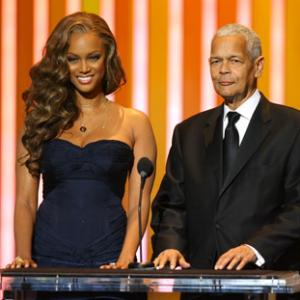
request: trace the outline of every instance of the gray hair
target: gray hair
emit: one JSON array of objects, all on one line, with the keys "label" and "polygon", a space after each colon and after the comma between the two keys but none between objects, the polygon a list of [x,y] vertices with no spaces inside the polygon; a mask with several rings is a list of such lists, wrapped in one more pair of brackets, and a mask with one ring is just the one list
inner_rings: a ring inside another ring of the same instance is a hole
[{"label": "gray hair", "polygon": [[240,24],[227,24],[220,28],[219,28],[215,34],[213,39],[216,37],[230,36],[233,35],[241,35],[245,37],[247,46],[247,49],[252,59],[255,59],[263,54],[262,53],[261,41],[258,35],[251,29],[247,27]]}]

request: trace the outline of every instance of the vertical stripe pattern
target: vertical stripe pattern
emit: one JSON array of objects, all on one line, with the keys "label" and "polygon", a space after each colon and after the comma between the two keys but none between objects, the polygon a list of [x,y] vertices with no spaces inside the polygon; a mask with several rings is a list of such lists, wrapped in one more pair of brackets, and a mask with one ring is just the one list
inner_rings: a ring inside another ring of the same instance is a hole
[{"label": "vertical stripe pattern", "polygon": [[0,189],[1,193],[0,214],[0,229],[1,233],[0,238],[0,263],[2,267],[13,258],[14,254],[13,231],[13,210],[15,199],[15,167],[16,145],[16,106],[17,102],[16,87],[16,69],[17,55],[16,50],[17,8],[17,4],[16,0],[1,2],[1,92],[1,166]]}]

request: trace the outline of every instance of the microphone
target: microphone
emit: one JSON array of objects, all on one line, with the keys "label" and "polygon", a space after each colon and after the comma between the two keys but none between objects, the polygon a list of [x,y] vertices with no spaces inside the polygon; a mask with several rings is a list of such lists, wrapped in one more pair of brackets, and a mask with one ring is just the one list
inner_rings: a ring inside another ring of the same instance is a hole
[{"label": "microphone", "polygon": [[142,195],[145,183],[147,178],[150,177],[153,172],[154,168],[153,164],[147,157],[143,157],[138,161],[137,168],[138,172],[140,175],[141,180],[140,183],[140,187],[138,203],[138,220],[139,242],[139,250],[140,262],[134,262],[129,264],[127,268],[133,269],[137,269],[154,268],[154,264],[150,262],[144,263],[142,263],[143,257],[142,252],[143,254],[142,245],[142,214],[141,210],[142,206]]},{"label": "microphone", "polygon": [[139,175],[140,173],[141,179],[141,189],[143,190],[146,179],[147,178],[152,175],[154,168],[152,163],[147,157],[143,157],[138,161],[137,168]]}]

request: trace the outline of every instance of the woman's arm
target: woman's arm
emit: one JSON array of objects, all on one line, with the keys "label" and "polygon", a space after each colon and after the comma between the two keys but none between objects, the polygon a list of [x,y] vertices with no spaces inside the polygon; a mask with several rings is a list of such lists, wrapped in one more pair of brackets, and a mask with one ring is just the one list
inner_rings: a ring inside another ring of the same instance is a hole
[{"label": "woman's arm", "polygon": [[21,141],[19,139],[17,150],[17,157],[16,174],[17,182],[16,199],[14,217],[14,227],[16,250],[16,257],[13,262],[6,266],[9,268],[32,267],[37,267],[37,264],[31,259],[33,227],[35,222],[38,199],[38,192],[39,178],[31,176],[26,166],[22,164],[24,155],[27,153]]},{"label": "woman's arm", "polygon": [[[156,143],[150,122],[147,116],[140,112],[131,109],[130,114],[130,122],[132,125],[134,159],[134,164],[129,179],[129,185],[128,196],[129,202],[127,216],[128,216],[127,227],[124,243],[119,257],[116,263],[116,268],[127,268],[129,263],[134,261],[136,252],[139,245],[138,222],[138,202],[140,186],[140,176],[137,170],[137,164],[141,157],[147,157],[153,164],[155,170],[156,156]],[[142,232],[144,232],[147,226],[150,206],[150,195],[152,188],[155,175],[155,172],[146,180],[142,197]]]}]

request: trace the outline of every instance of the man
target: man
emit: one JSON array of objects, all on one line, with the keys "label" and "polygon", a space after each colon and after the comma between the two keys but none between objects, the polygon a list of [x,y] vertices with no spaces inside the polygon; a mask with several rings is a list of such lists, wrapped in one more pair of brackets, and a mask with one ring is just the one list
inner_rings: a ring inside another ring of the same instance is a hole
[{"label": "man", "polygon": [[264,59],[262,55],[260,38],[251,30],[239,24],[229,24],[218,30],[212,41],[209,61],[211,76],[215,90],[225,100],[223,105],[196,115],[177,125],[174,131],[172,146],[169,154],[165,176],[153,204],[152,227],[154,231],[153,245],[156,268],[163,268],[168,262],[172,270],[178,265],[184,268],[190,267],[206,269],[240,269],[258,266],[266,268],[300,270],[300,114],[298,110],[271,103],[257,89],[257,80],[262,73]]}]

